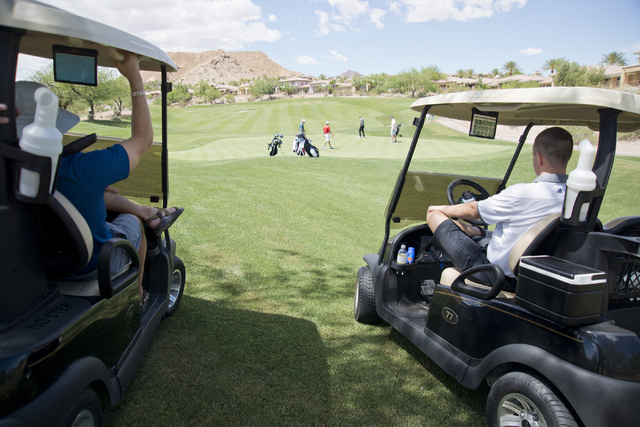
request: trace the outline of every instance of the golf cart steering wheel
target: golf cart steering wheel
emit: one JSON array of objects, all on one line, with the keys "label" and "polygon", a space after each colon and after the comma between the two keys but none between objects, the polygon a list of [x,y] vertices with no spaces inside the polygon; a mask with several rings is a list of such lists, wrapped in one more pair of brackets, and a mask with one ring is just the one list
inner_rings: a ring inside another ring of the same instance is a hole
[{"label": "golf cart steering wheel", "polygon": [[[459,204],[463,202],[463,198],[462,196],[455,200],[454,201],[453,190],[457,187],[463,185],[471,187],[479,192],[480,194],[471,193],[474,197],[476,201],[480,201],[486,199],[490,197],[490,195],[486,189],[479,184],[471,180],[467,179],[457,179],[450,183],[447,189],[447,198],[450,205],[454,205]],[[484,221],[480,220],[464,220],[472,225],[481,226],[485,226],[487,225]]]}]

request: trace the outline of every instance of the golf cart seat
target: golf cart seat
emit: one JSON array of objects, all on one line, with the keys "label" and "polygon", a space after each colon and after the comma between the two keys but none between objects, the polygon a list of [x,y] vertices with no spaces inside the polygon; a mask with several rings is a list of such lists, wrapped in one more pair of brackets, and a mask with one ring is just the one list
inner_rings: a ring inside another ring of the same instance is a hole
[{"label": "golf cart seat", "polygon": [[[61,294],[70,296],[87,297],[98,297],[109,298],[137,278],[139,267],[139,262],[136,249],[129,242],[123,239],[111,239],[104,244],[100,252],[98,272],[98,278],[93,280],[70,280],[71,275],[85,267],[90,260],[93,252],[93,238],[87,222],[71,202],[60,192],[56,190],[52,201],[47,205],[46,228],[48,235],[47,240],[50,244],[47,274],[51,281],[56,283]],[[132,260],[114,279],[110,275],[110,263],[111,253],[118,247],[126,250]]]},{"label": "golf cart seat", "polygon": [[613,220],[603,225],[603,232],[619,235],[632,236],[640,236],[640,216],[625,216]]},{"label": "golf cart seat", "polygon": [[[520,260],[524,256],[534,254],[539,247],[560,224],[560,213],[554,213],[540,220],[520,237],[510,252],[509,261],[509,265],[511,269],[517,277],[517,270]],[[453,283],[460,274],[458,270],[450,266],[442,272],[440,284],[451,287]],[[485,292],[490,295],[491,288],[465,278],[465,284],[473,288],[477,288],[479,292]],[[515,293],[500,290],[496,297],[505,298],[511,298],[515,297]]]}]

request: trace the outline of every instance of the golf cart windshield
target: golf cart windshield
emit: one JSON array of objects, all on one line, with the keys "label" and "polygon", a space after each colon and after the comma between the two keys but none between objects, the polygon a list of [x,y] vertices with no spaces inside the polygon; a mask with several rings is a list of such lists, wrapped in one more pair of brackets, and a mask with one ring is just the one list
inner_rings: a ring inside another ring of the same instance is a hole
[{"label": "golf cart windshield", "polygon": [[[460,175],[413,171],[408,171],[399,200],[391,220],[391,228],[403,228],[414,223],[426,221],[426,213],[429,206],[434,205],[445,205],[449,204],[447,197],[447,188],[453,181],[463,178],[472,180],[484,187],[492,195],[496,193],[502,179],[465,176]],[[456,200],[461,197],[464,191],[475,191],[469,187],[461,185],[455,188],[453,195]],[[389,204],[384,216],[388,215]]]},{"label": "golf cart windshield", "polygon": [[[113,185],[121,194],[126,196],[143,198],[155,203],[163,199],[162,182],[162,143],[154,142],[153,144],[140,160],[137,166],[130,173],[128,178],[118,182]],[[83,151],[87,152],[95,150],[100,150],[121,142],[124,139],[98,136],[96,142]],[[63,138],[63,144],[66,145],[87,135],[72,133],[66,133]]]}]

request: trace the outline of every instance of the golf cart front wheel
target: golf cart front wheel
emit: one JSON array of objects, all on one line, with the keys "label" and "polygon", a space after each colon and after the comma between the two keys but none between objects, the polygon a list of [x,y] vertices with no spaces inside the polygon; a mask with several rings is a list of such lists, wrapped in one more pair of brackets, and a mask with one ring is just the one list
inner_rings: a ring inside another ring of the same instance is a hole
[{"label": "golf cart front wheel", "polygon": [[62,427],[101,427],[103,424],[101,407],[99,398],[93,390],[87,387],[70,410],[61,424]]},{"label": "golf cart front wheel", "polygon": [[541,427],[579,427],[570,412],[554,392],[545,383],[530,375],[522,372],[511,372],[499,378],[490,390],[487,401],[487,420],[488,426],[518,426]]},{"label": "golf cart front wheel", "polygon": [[358,271],[356,282],[355,296],[354,301],[354,316],[356,321],[367,324],[377,324],[381,320],[377,313],[375,299],[375,291],[372,276],[369,267],[363,266]]},{"label": "golf cart front wheel", "polygon": [[169,293],[169,304],[163,318],[166,318],[170,316],[177,310],[183,294],[184,292],[186,275],[184,263],[180,258],[176,256],[174,262],[174,267],[171,279],[171,283]]}]

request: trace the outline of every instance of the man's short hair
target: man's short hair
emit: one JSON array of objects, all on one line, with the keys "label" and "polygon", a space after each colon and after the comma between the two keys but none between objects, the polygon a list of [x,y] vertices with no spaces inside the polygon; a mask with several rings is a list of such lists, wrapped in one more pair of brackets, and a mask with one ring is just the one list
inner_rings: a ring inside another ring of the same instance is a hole
[{"label": "man's short hair", "polygon": [[565,167],[570,159],[573,152],[573,139],[570,133],[564,129],[559,127],[552,127],[541,132],[536,138],[533,145],[533,153],[540,152],[552,167]]}]

